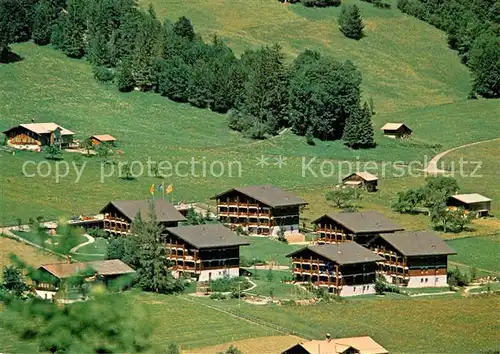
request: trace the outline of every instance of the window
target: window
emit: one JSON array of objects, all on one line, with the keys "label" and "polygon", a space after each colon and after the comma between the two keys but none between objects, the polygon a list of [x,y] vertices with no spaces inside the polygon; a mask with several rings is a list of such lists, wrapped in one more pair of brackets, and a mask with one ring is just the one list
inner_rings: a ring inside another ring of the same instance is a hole
[{"label": "window", "polygon": [[424,279],[422,277],[421,279],[421,283],[423,283]]},{"label": "window", "polygon": [[428,278],[425,278],[425,283],[429,282],[428,281]]},{"label": "window", "polygon": [[353,289],[354,293],[356,291],[356,287],[354,285]]}]

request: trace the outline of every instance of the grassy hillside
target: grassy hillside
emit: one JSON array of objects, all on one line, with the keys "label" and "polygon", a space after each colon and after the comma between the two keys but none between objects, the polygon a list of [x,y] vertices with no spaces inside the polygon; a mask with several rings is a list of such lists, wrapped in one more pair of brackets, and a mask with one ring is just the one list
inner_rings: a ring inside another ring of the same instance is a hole
[{"label": "grassy hillside", "polygon": [[306,48],[313,49],[342,60],[350,59],[361,68],[364,78],[363,88],[366,97],[373,97],[378,111],[382,113],[453,102],[465,98],[469,90],[470,75],[466,67],[460,64],[457,54],[447,48],[445,34],[422,22],[401,13],[395,6],[396,1],[390,1],[393,5],[391,10],[379,9],[368,3],[352,0],[343,0],[345,4],[357,3],[361,10],[366,26],[366,37],[359,41],[346,39],[338,29],[337,18],[341,8],[306,8],[299,4],[286,6],[277,1],[213,0],[202,1],[194,0],[175,2],[164,0],[139,0],[145,8],[151,3],[155,6],[159,18],[167,17],[174,21],[180,16],[184,15],[191,19],[196,29],[207,39],[216,34],[226,40],[238,54],[248,47],[278,42],[290,58]]},{"label": "grassy hillside", "polygon": [[[374,117],[377,148],[361,151],[348,150],[339,142],[318,142],[313,146],[289,132],[266,141],[251,141],[228,129],[226,116],[170,101],[157,95],[134,92],[127,94],[119,93],[114,87],[100,84],[94,80],[88,63],[82,60],[73,60],[48,47],[39,47],[31,43],[12,45],[14,51],[24,57],[24,61],[0,66],[0,130],[31,120],[54,121],[76,132],[76,138],[82,139],[92,134],[108,133],[117,137],[124,153],[114,157],[116,162],[139,161],[145,165],[148,159],[176,163],[193,159],[215,165],[214,173],[220,172],[220,161],[225,170],[221,177],[189,172],[191,167],[183,165],[179,174],[167,178],[166,182],[174,184],[174,200],[206,200],[216,192],[234,185],[270,183],[303,193],[311,203],[323,198],[325,189],[334,185],[351,169],[365,169],[364,161],[374,162],[371,171],[381,176],[381,192],[365,198],[364,207],[390,209],[390,201],[398,190],[421,184],[422,176],[397,178],[391,165],[382,173],[382,162],[399,161],[403,164],[425,160],[446,148],[498,136],[499,101],[463,101],[468,91],[469,74],[454,52],[448,49],[443,34],[425,23],[403,15],[396,9],[382,10],[359,1],[367,27],[367,37],[359,41],[348,40],[338,31],[336,19],[339,9],[311,9],[296,5],[285,6],[277,1],[252,2],[219,0],[171,2],[157,0],[154,4],[160,18],[166,16],[173,20],[182,15],[188,16],[206,40],[215,33],[226,39],[238,54],[248,47],[279,42],[290,59],[300,51],[309,48],[342,59],[352,59],[362,70],[364,97],[373,97],[377,113]],[[65,153],[65,161],[85,167],[81,179],[75,184],[77,174],[72,167],[67,177],[56,183],[54,172],[55,164],[51,162],[52,174],[45,178],[23,176],[21,170],[26,160],[45,161],[42,154],[18,153],[14,156],[0,149],[0,182],[3,187],[0,196],[0,223],[15,223],[16,218],[67,216],[94,212],[112,198],[147,198],[149,184],[162,182],[154,177],[141,177],[134,181],[122,181],[115,174],[101,182],[101,165],[97,158],[78,158],[75,154]],[[406,121],[414,130],[413,139],[406,141],[396,141],[382,137],[378,128],[388,121]],[[317,159],[312,165],[315,171],[325,164],[324,174],[316,177],[303,172],[303,167],[312,157]],[[255,166],[261,156],[268,157],[269,166],[263,168]],[[287,161],[281,169],[274,164],[281,154]],[[318,213],[328,207],[323,203],[315,204]],[[345,160],[353,162],[341,170],[338,164]]]}]

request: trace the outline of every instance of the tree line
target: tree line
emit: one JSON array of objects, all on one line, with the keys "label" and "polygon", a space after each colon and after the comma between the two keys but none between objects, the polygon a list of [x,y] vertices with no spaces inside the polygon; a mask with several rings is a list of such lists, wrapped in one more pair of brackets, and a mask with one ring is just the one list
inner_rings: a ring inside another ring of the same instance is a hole
[{"label": "tree line", "polygon": [[398,8],[403,12],[427,22],[447,32],[449,46],[458,52],[462,62],[470,68],[474,76],[473,89],[471,93],[472,98],[476,93],[488,98],[500,98],[500,45],[500,8],[497,0],[449,0],[445,1],[413,0],[398,0]]},{"label": "tree line", "polygon": [[[285,64],[284,55],[279,45],[267,46],[254,50],[247,49],[238,59],[228,46],[216,36],[207,44],[194,30],[189,18],[182,17],[173,23],[166,18],[163,22],[158,19],[152,6],[147,10],[141,9],[134,0],[28,0],[16,1],[0,0],[11,19],[9,41],[31,40],[40,45],[51,44],[71,58],[86,58],[92,65],[94,76],[99,81],[113,83],[123,92],[134,90],[155,92],[179,102],[188,102],[194,106],[222,113],[229,112],[229,126],[251,138],[262,138],[276,134],[284,128],[290,128],[297,134],[305,136],[311,144],[314,137],[324,140],[341,139],[345,133],[347,146],[361,148],[374,146],[372,129],[367,112],[362,106],[360,95],[361,73],[351,61],[341,62],[322,56],[317,52],[306,51],[299,55],[291,65]],[[361,129],[368,129],[369,141],[359,136]]]}]

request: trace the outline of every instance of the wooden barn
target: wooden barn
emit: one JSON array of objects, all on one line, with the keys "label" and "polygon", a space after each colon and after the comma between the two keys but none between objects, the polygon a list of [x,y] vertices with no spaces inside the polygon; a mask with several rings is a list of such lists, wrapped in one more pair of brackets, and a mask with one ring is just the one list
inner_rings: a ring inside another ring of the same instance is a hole
[{"label": "wooden barn", "polygon": [[475,214],[475,217],[480,217],[487,216],[491,208],[491,199],[484,196],[480,194],[474,193],[469,194],[457,194],[452,196],[448,198],[447,205],[450,207],[463,207],[467,211]]},{"label": "wooden barn", "polygon": [[52,122],[50,123],[39,123],[21,124],[15,127],[9,129],[3,132],[7,136],[8,144],[15,145],[35,145],[39,146],[50,145],[58,145],[64,148],[69,147],[69,145],[73,143],[73,139],[74,133]]},{"label": "wooden barn", "polygon": [[402,138],[411,135],[412,131],[406,124],[402,123],[387,123],[380,129],[384,131],[384,135],[388,137],[395,138]]},{"label": "wooden barn", "polygon": [[267,185],[258,186],[236,187],[215,196],[211,199],[216,199],[217,209],[218,216],[221,222],[233,228],[240,226],[253,234],[271,235],[276,236],[282,230],[287,233],[299,233],[299,215],[301,207],[307,205],[307,202],[297,196],[273,186]]},{"label": "wooden barn", "polygon": [[102,143],[106,143],[111,145],[115,145],[117,139],[112,136],[108,134],[104,134],[102,135],[94,135],[90,137],[91,142],[93,146],[98,145]]},{"label": "wooden barn", "polygon": [[[131,229],[132,223],[138,212],[140,213],[142,220],[148,220],[152,201],[150,200],[123,200],[121,201],[110,201],[101,209],[100,213],[104,215],[103,224],[104,230],[112,234],[116,234],[127,235],[132,233]],[[178,222],[187,220],[169,201],[161,199],[154,201],[156,217],[156,221],[163,227],[170,227],[177,226]]]},{"label": "wooden barn", "polygon": [[419,232],[406,232],[384,233],[380,234],[369,246],[374,252],[385,259],[378,263],[378,272],[385,277],[387,281],[394,284],[413,288],[424,287],[447,287],[447,257],[457,253],[450,247],[436,234],[432,232],[421,231]]},{"label": "wooden barn", "polygon": [[375,286],[377,266],[377,262],[383,261],[383,258],[366,248],[354,242],[347,242],[334,244],[310,245],[286,255],[293,260],[292,271],[295,282],[307,284],[312,283],[315,287],[323,288],[334,294],[342,296],[349,296],[369,294],[375,294]]},{"label": "wooden barn", "polygon": [[349,187],[357,187],[362,188],[368,192],[375,192],[377,189],[378,181],[378,177],[370,173],[366,172],[356,172],[349,175],[342,179],[343,185]]},{"label": "wooden barn", "polygon": [[376,236],[381,233],[388,233],[405,230],[397,225],[378,211],[366,211],[362,212],[350,212],[334,214],[325,214],[312,222],[316,227],[315,232],[318,237],[316,243],[333,243],[349,241],[354,241],[362,245],[368,244]]},{"label": "wooden barn", "polygon": [[178,277],[184,274],[189,274],[201,282],[214,280],[224,277],[238,277],[240,273],[239,265],[240,259],[240,246],[250,245],[249,243],[221,224],[202,224],[204,225],[184,226],[174,227],[166,229],[166,247],[168,251],[168,258],[173,264],[172,269]]},{"label": "wooden barn", "polygon": [[281,354],[389,354],[388,350],[383,347],[368,336],[345,338],[331,339],[328,334],[325,340],[314,340],[302,342],[284,350]]}]

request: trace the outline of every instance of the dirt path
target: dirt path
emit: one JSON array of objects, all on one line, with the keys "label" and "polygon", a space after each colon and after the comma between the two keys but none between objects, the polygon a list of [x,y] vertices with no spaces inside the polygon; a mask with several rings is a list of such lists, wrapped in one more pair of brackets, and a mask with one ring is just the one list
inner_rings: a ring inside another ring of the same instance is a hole
[{"label": "dirt path", "polygon": [[486,140],[484,141],[480,141],[463,145],[456,147],[450,149],[440,153],[433,157],[424,170],[424,172],[428,173],[429,174],[435,174],[444,173],[447,171],[439,169],[437,166],[440,159],[450,152],[455,151],[455,150],[476,145],[484,143],[496,141],[500,141],[500,138],[495,138],[493,139]]},{"label": "dirt path", "polygon": [[79,249],[95,242],[95,238],[87,234],[82,235],[87,238],[88,241],[80,244],[74,247],[70,250],[70,253],[73,254],[87,256],[96,256],[96,257],[100,256],[104,256],[103,254],[99,254],[85,253],[78,252]]}]

